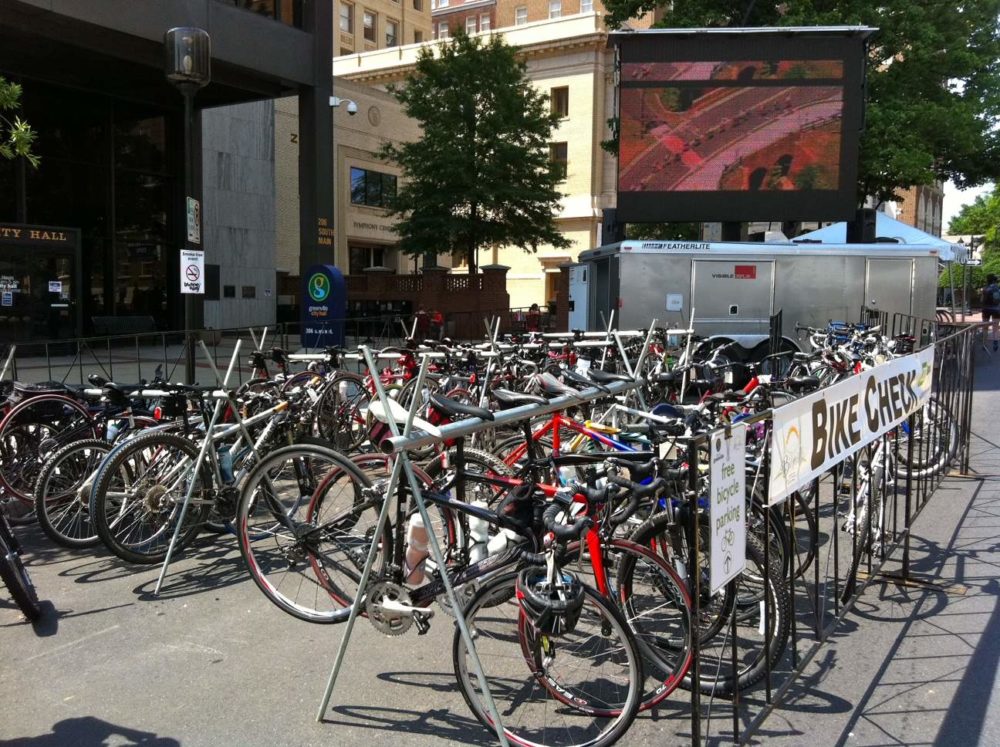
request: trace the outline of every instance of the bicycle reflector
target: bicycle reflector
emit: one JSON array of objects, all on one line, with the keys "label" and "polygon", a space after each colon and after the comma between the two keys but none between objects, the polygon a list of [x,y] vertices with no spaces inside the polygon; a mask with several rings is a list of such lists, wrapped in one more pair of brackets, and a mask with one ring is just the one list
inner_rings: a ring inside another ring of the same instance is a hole
[{"label": "bicycle reflector", "polygon": [[521,608],[530,623],[541,635],[556,636],[568,635],[574,630],[581,614],[584,594],[582,585],[575,575],[565,571],[559,573],[555,583],[549,583],[545,569],[540,567],[529,567],[522,570],[518,576],[516,584],[516,597]]}]

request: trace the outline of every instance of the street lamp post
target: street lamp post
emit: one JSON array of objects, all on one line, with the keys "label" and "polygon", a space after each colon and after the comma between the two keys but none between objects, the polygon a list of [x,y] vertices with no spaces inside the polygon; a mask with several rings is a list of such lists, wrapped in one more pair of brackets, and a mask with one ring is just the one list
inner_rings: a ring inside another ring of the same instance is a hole
[{"label": "street lamp post", "polygon": [[[168,30],[164,36],[165,58],[165,71],[168,81],[177,87],[184,99],[184,216],[188,213],[189,200],[193,200],[195,166],[192,149],[193,103],[194,95],[211,81],[210,60],[210,37],[204,29],[189,27],[176,27]],[[184,294],[184,320],[187,351],[186,362],[186,383],[195,384],[195,354],[192,330],[197,312],[197,300],[193,294]],[[182,247],[189,249],[200,249],[194,240],[189,226]],[[200,245],[200,225],[197,233]],[[200,214],[195,219],[200,220]]]},{"label": "street lamp post", "polygon": [[[339,196],[337,190],[339,176],[337,152],[336,149],[336,129],[335,125],[331,124],[331,134],[332,162],[334,190],[333,211],[334,237],[339,229],[339,217],[337,213],[337,200]],[[342,104],[350,116],[356,115],[358,111],[358,106],[355,101],[335,96],[329,96],[329,106],[332,108],[339,108]],[[336,257],[338,250],[337,242],[334,239],[334,263],[336,263]]]}]

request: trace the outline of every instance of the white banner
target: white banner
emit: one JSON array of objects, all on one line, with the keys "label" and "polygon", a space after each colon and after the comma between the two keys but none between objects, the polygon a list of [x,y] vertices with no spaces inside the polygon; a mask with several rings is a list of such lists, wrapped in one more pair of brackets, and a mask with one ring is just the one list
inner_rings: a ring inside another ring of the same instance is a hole
[{"label": "white banner", "polygon": [[197,250],[180,250],[180,293],[185,294],[205,294],[204,266],[204,252]]},{"label": "white banner", "polygon": [[770,460],[769,501],[773,504],[783,501],[791,493],[800,489],[837,463],[895,427],[926,403],[930,395],[933,366],[933,347],[915,354],[891,360],[832,386],[794,401],[774,411]]},{"label": "white banner", "polygon": [[745,508],[747,503],[745,489],[746,458],[745,454],[746,436],[746,425],[738,424],[731,427],[729,434],[722,430],[714,432],[710,438],[710,593],[714,593],[742,572],[746,563],[746,523]]}]

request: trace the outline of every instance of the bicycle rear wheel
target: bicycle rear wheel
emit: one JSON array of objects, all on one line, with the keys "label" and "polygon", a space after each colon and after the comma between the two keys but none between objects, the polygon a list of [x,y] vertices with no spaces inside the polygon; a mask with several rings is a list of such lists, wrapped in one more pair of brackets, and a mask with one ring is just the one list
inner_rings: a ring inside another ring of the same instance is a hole
[{"label": "bicycle rear wheel", "polygon": [[249,474],[242,489],[236,519],[236,528],[241,554],[256,585],[271,602],[293,617],[315,623],[336,623],[346,620],[357,593],[366,558],[373,541],[380,547],[372,573],[381,573],[390,559],[392,542],[389,521],[376,541],[375,532],[384,495],[374,489],[366,472],[334,449],[314,444],[299,444],[278,449],[262,459]]},{"label": "bicycle rear wheel", "polygon": [[[584,586],[584,607],[574,632],[558,637],[539,636],[521,613],[519,603],[513,598],[515,575],[504,575],[485,583],[471,600],[464,613],[489,688],[500,715],[507,739],[516,744],[579,746],[611,745],[625,733],[635,716],[641,700],[643,675],[642,662],[636,642],[620,612],[594,589]],[[456,629],[453,645],[454,670],[464,697],[477,719],[495,735],[495,729],[471,656],[460,631]]]}]

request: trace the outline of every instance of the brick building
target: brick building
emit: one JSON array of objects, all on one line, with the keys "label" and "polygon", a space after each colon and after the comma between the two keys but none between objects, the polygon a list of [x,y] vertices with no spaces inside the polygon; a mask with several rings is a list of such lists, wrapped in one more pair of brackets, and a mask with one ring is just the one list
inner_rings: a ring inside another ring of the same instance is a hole
[{"label": "brick building", "polygon": [[897,202],[897,219],[907,224],[915,227],[929,234],[940,237],[943,231],[942,220],[944,191],[942,181],[937,181],[930,185],[916,186],[903,192],[902,199]]},{"label": "brick building", "polygon": [[334,55],[346,55],[422,42],[432,38],[430,0],[336,0],[333,36]]}]

